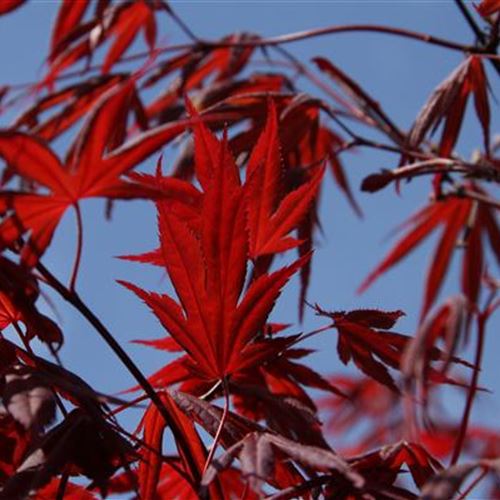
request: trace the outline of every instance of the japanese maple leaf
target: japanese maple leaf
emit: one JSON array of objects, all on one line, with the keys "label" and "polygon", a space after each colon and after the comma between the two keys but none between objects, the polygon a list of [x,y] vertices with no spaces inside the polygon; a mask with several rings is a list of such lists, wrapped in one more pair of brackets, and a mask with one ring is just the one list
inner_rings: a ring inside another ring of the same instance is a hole
[{"label": "japanese maple leaf", "polygon": [[114,139],[113,134],[120,119],[126,119],[126,112],[134,91],[134,85],[131,81],[111,91],[102,97],[81,131],[64,165],[44,142],[26,133],[6,130],[0,132],[0,155],[12,170],[24,178],[44,188],[48,192],[4,191],[0,196],[0,211],[6,215],[0,225],[0,248],[14,247],[22,236],[28,233],[29,238],[22,251],[22,261],[28,265],[34,265],[50,243],[54,232],[65,211],[71,206],[77,207],[80,200],[91,197],[121,198],[148,197],[156,193],[153,189],[124,181],[120,177],[184,130],[185,124],[179,123],[155,129],[142,135],[110,153],[106,153]]},{"label": "japanese maple leaf", "polygon": [[[245,359],[247,367],[241,366],[237,373],[232,375],[229,386],[233,399],[233,405],[239,414],[255,421],[266,420],[269,427],[287,437],[300,440],[304,443],[320,446],[327,446],[321,434],[319,422],[316,417],[317,408],[306,391],[307,386],[313,388],[343,396],[343,394],[313,369],[300,362],[302,358],[310,354],[311,350],[288,347],[299,338],[295,335],[283,338],[259,340],[257,344],[261,350],[265,350],[265,359],[260,363],[256,363],[251,359]],[[148,378],[154,387],[163,388],[181,383],[180,390],[193,394],[204,394],[212,388],[213,384],[202,378],[196,377],[189,368],[189,357],[184,355],[167,364]],[[182,352],[182,347],[178,345],[171,336],[154,340],[138,340],[134,342],[170,352]],[[138,390],[138,386],[130,390]]]},{"label": "japanese maple leaf", "polygon": [[[237,93],[215,103],[203,112],[204,117],[214,116],[221,113],[230,120],[232,126],[239,124],[242,117],[253,117],[250,126],[234,135],[230,141],[231,147],[237,157],[241,154],[251,158],[247,161],[247,182],[245,186],[245,194],[247,205],[251,256],[256,263],[255,276],[267,271],[272,263],[272,254],[297,247],[300,255],[305,255],[310,251],[313,232],[318,225],[316,206],[324,168],[320,166],[329,159],[335,179],[343,191],[349,196],[349,187],[341,167],[334,154],[341,139],[319,124],[319,100],[302,95],[291,98],[289,94],[274,95],[272,104],[265,105],[269,99],[268,92]],[[183,178],[191,177],[193,170],[193,149],[189,143],[175,169],[176,175]],[[300,316],[302,312],[309,278],[310,263],[301,268]],[[280,139],[277,132],[278,124],[277,109],[280,115]],[[262,85],[269,86],[270,82],[264,79],[261,84],[254,82],[256,86]],[[297,231],[297,239],[288,236],[291,231]],[[213,95],[209,91],[205,100],[213,99]],[[250,80],[243,88],[251,86]],[[252,150],[251,145],[256,143],[256,147]]]},{"label": "japanese maple leaf", "polygon": [[[372,309],[331,312],[326,312],[316,306],[317,314],[332,318],[332,327],[336,328],[338,332],[337,352],[341,361],[345,364],[352,360],[363,373],[396,392],[399,392],[394,380],[387,368],[401,370],[402,357],[413,338],[396,332],[388,331],[404,313],[400,311],[383,311]],[[448,356],[432,345],[427,350],[427,356],[434,361],[450,360],[456,363],[467,364],[460,359]],[[429,366],[428,371],[429,381],[436,383],[461,384]]]},{"label": "japanese maple leaf", "polygon": [[[144,83],[145,87],[149,87],[169,76],[175,71],[180,70],[179,78],[175,80],[161,96],[167,97],[167,103],[170,98],[177,99],[181,94],[191,90],[201,88],[210,90],[212,86],[222,82],[226,83],[231,80],[246,67],[255,49],[255,46],[224,46],[225,44],[250,42],[259,40],[259,36],[245,32],[228,35],[219,40],[220,46],[215,42],[213,47],[204,46],[192,47],[181,53],[158,64],[158,67]],[[210,78],[211,83],[207,82]]]},{"label": "japanese maple leaf", "polygon": [[[277,471],[277,465],[283,466],[292,461],[296,462],[317,473],[322,472],[334,473],[331,482],[336,486],[336,475],[340,476],[353,490],[361,488],[365,485],[364,478],[349,467],[346,461],[333,451],[308,445],[285,438],[279,435],[266,432],[253,432],[246,435],[243,439],[232,446],[220,457],[217,466],[210,466],[202,479],[202,485],[209,485],[219,472],[230,466],[236,457],[239,458],[242,468],[242,475],[247,478],[251,489],[262,496],[262,485],[266,480],[272,484],[272,477]],[[290,460],[283,460],[283,454]]]},{"label": "japanese maple leaf", "polygon": [[48,483],[53,476],[58,474],[67,468],[90,478],[103,494],[106,488],[107,479],[113,474],[117,467],[134,456],[134,452],[130,444],[123,438],[97,413],[91,416],[81,409],[75,409],[70,412],[61,423],[53,427],[36,442],[17,469],[16,473],[9,477],[1,492],[3,498],[25,498],[29,496],[30,491],[38,489]]},{"label": "japanese maple leaf", "polygon": [[288,266],[270,274],[265,274],[256,279],[242,296],[248,258],[248,237],[245,221],[246,213],[243,187],[240,180],[239,171],[229,151],[226,138],[222,143],[200,122],[195,127],[195,163],[196,175],[203,192],[203,200],[198,229],[191,227],[179,211],[171,210],[171,203],[168,199],[157,202],[161,252],[163,262],[174,287],[180,303],[168,296],[148,293],[130,284],[126,284],[146,302],[172,337],[189,356],[191,369],[198,375],[209,380],[221,379],[252,364],[261,363],[272,347],[252,342],[265,325],[268,316],[285,283],[308,260],[308,255]]},{"label": "japanese maple leaf", "polygon": [[376,491],[394,483],[400,473],[403,466],[407,466],[414,481],[417,487],[421,488],[434,474],[443,468],[439,461],[429,454],[428,451],[419,444],[405,441],[396,443],[358,457],[353,457],[348,461],[353,469],[365,476],[367,481],[367,490]]},{"label": "japanese maple leaf", "polygon": [[349,102],[342,99],[341,104],[348,109],[353,116],[370,126],[374,126],[385,133],[389,137],[397,144],[403,144],[405,140],[405,136],[388,117],[379,103],[377,99],[373,98],[370,94],[359,85],[357,81],[352,78],[326,58],[316,57],[312,60],[318,67],[319,70],[327,74],[344,92],[349,98]]},{"label": "japanese maple leaf", "polygon": [[410,389],[413,384],[419,387],[422,393],[421,402],[425,405],[427,401],[428,384],[427,375],[432,360],[430,355],[438,340],[443,340],[447,356],[440,371],[444,374],[454,358],[454,354],[465,331],[464,327],[467,308],[467,302],[463,296],[449,298],[434,314],[428,316],[418,330],[414,338],[409,344],[401,360],[401,370],[405,378],[407,389]]},{"label": "japanese maple leaf", "polygon": [[115,7],[116,11],[108,15],[113,16],[112,26],[106,34],[107,36],[114,35],[114,40],[109,49],[102,68],[102,73],[107,73],[131,44],[142,28],[145,38],[150,50],[153,50],[156,40],[156,32],[155,9],[164,9],[168,11],[168,6],[163,0],[147,1],[140,0],[133,2]]},{"label": "japanese maple leaf", "polygon": [[439,151],[440,156],[445,157],[450,155],[457,140],[461,127],[466,106],[469,96],[473,94],[476,112],[483,130],[484,143],[486,152],[489,152],[489,141],[490,111],[487,93],[488,83],[481,58],[477,56],[470,56],[437,87],[418,115],[410,133],[409,140],[411,146],[419,146],[429,130],[433,130],[444,120],[444,124]]},{"label": "japanese maple leaf", "polygon": [[282,171],[279,147],[277,116],[275,106],[271,102],[267,124],[250,157],[247,167],[247,180],[245,186],[245,192],[249,239],[249,248],[250,256],[255,259],[260,256],[282,252],[298,246],[300,241],[287,235],[296,228],[305,216],[318,191],[325,168],[318,168],[310,180],[281,199],[282,185]]},{"label": "japanese maple leaf", "polygon": [[[442,225],[443,230],[428,272],[423,305],[421,313],[421,320],[425,316],[435,301],[447,272],[451,258],[463,234],[463,244],[464,248],[462,260],[462,291],[472,304],[477,302],[484,261],[483,240],[488,239],[498,262],[500,262],[500,231],[494,210],[484,203],[477,203],[468,198],[448,198],[443,201],[431,203],[410,217],[405,226],[410,228],[379,265],[371,272],[358,289],[360,293],[367,289],[377,278],[404,258],[419,245],[434,231]],[[479,193],[485,193],[473,185],[471,189]]]},{"label": "japanese maple leaf", "polygon": [[0,330],[21,321],[25,326],[24,338],[29,341],[36,336],[44,342],[60,347],[63,342],[63,334],[57,325],[49,318],[39,312],[35,304],[39,294],[38,283],[28,270],[0,255]]},{"label": "japanese maple leaf", "polygon": [[97,2],[94,16],[89,22],[81,22],[89,3],[88,1],[77,1],[67,0],[61,5],[52,35],[51,48],[49,58],[50,68],[43,81],[45,85],[52,85],[57,75],[82,59],[91,57],[96,47],[113,38],[102,66],[102,73],[108,73],[113,66],[121,57],[134,41],[142,29],[146,42],[150,50],[154,49],[156,41],[156,25],[155,12],[160,9],[170,13],[168,5],[162,0],[147,1],[139,0],[132,2],[121,2],[115,5],[107,5],[103,2]]},{"label": "japanese maple leaf", "polygon": [[116,74],[114,75],[102,75],[83,82],[70,85],[50,94],[39,100],[17,118],[12,128],[27,130],[38,137],[50,142],[64,132],[90,111],[101,96],[127,78],[125,74]]}]

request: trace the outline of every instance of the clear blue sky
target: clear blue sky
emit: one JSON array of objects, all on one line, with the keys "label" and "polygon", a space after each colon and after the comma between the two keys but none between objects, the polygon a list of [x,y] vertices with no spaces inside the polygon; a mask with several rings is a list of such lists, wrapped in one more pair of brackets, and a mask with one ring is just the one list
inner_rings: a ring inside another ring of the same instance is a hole
[{"label": "clear blue sky", "polygon": [[[354,290],[390,247],[388,232],[415,209],[428,201],[429,181],[422,178],[405,187],[400,198],[390,189],[375,195],[357,193],[360,180],[367,174],[383,167],[392,168],[397,160],[394,156],[370,151],[359,151],[343,157],[350,180],[365,215],[363,220],[357,219],[329,178],[322,193],[321,213],[325,234],[317,242],[312,283],[308,299],[332,310],[371,307],[405,310],[408,316],[400,321],[399,332],[413,333],[417,321],[426,267],[433,249],[433,240],[380,280],[364,296],[356,297]],[[124,279],[156,291],[167,285],[158,270],[115,259],[114,256],[140,252],[154,248],[157,244],[154,209],[147,202],[117,203],[111,225],[103,220],[103,202],[84,202],[85,247],[79,289],[82,296],[123,344],[147,374],[165,363],[165,354],[127,343],[130,339],[159,337],[164,333],[143,304],[116,283],[115,279]],[[376,23],[409,28],[464,42],[472,42],[472,36],[451,1],[416,2],[373,1],[275,2],[270,1],[236,2],[183,1],[171,3],[194,32],[206,38],[217,37],[236,31],[254,31],[266,36],[328,25],[350,23]],[[381,35],[357,33],[325,37],[292,44],[288,48],[305,62],[318,55],[329,58],[364,85],[403,129],[407,129],[431,91],[462,59],[461,54],[415,42]],[[50,29],[57,7],[57,2],[31,0],[25,7],[0,19],[0,85],[35,80],[41,75],[41,64],[47,52]],[[103,392],[116,392],[132,385],[133,381],[83,319],[56,299],[66,339],[62,357],[66,364]],[[75,244],[74,215],[68,212],[44,261],[60,278],[67,279],[72,263]],[[490,325],[481,384],[495,391],[499,378],[500,322],[498,316]],[[330,332],[312,343],[321,351],[311,358],[311,364],[326,374],[349,370],[340,364],[335,353],[336,333]],[[295,282],[282,297],[272,317],[275,321],[296,322],[297,287]],[[474,413],[476,420],[497,426],[500,403],[499,394],[495,392],[482,398]],[[481,142],[476,118],[469,113],[458,151],[467,158]],[[441,297],[458,291],[458,267],[455,263]],[[181,38],[166,16],[163,29],[164,40],[176,42]],[[462,412],[463,401],[451,395],[447,400],[457,414]],[[309,313],[302,328],[307,331],[320,323]],[[492,131],[499,131],[498,113],[493,113]],[[0,125],[7,126],[12,115],[0,116]],[[175,153],[166,151],[165,166],[175,158]],[[56,145],[61,152],[68,143],[62,139]],[[304,81],[303,89],[313,91]],[[154,166],[154,158],[147,163]]]}]

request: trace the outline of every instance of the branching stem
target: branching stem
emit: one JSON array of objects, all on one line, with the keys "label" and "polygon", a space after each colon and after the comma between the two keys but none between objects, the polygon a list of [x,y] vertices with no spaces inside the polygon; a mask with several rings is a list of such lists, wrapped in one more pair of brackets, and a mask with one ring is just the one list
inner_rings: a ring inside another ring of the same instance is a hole
[{"label": "branching stem", "polygon": [[[484,48],[460,43],[423,33],[405,29],[387,26],[364,24],[354,24],[350,25],[339,25],[296,32],[272,37],[230,41],[217,41],[198,39],[194,42],[175,44],[156,50],[158,54],[163,53],[207,49],[238,47],[264,47],[277,46],[322,36],[346,33],[366,32],[386,34],[410,39],[464,53],[487,54],[495,55],[490,52],[486,52]],[[57,81],[79,76],[90,71],[97,71],[102,67],[98,65],[90,65],[83,70],[77,70],[56,77]],[[124,64],[139,60],[150,56],[150,51],[144,51],[120,58],[116,64]],[[32,87],[39,82],[12,85],[11,89],[20,89]]]},{"label": "branching stem", "polygon": [[47,282],[62,298],[73,306],[94,328],[101,337],[113,351],[144,391],[158,410],[171,430],[177,445],[182,452],[187,461],[196,483],[199,483],[199,475],[196,462],[175,420],[171,416],[158,395],[145,376],[129,356],[110,332],[92,311],[83,301],[75,291],[67,288],[40,262],[37,265],[37,269]]},{"label": "branching stem", "polygon": [[484,33],[479,27],[464,3],[463,0],[455,0],[455,3],[469,26],[475,35],[477,39],[480,43],[484,45],[486,43],[486,39]]},{"label": "branching stem", "polygon": [[224,425],[228,416],[230,403],[229,398],[229,389],[227,380],[225,377],[222,381],[223,386],[224,398],[224,406],[223,411],[214,439],[204,466],[203,474],[204,476],[209,467],[212,461],[218,444],[220,440]]},{"label": "branching stem", "polygon": [[464,500],[468,498],[472,491],[486,475],[487,475],[488,471],[485,467],[483,469],[479,475],[473,480],[467,488],[457,499],[458,500]]}]

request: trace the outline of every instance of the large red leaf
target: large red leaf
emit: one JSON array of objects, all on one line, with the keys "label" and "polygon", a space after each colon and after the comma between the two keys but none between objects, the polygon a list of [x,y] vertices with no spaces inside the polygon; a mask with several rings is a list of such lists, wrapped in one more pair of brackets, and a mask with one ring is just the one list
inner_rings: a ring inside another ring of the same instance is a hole
[{"label": "large red leaf", "polygon": [[246,293],[242,296],[248,258],[247,247],[248,236],[245,220],[244,186],[240,183],[239,172],[229,151],[226,139],[219,142],[200,121],[195,126],[195,170],[203,190],[203,196],[199,227],[193,228],[180,212],[171,211],[172,201],[168,199],[157,202],[162,259],[179,299],[179,305],[171,297],[147,293],[129,285],[153,310],[174,340],[186,351],[195,365],[195,373],[209,380],[219,379],[261,362],[267,356],[276,356],[277,348],[271,346],[260,353],[250,345],[262,330],[281,290],[289,279],[309,259],[308,254],[291,265],[270,274],[263,274],[251,284]]},{"label": "large red leaf", "polygon": [[181,122],[151,130],[139,136],[111,152],[114,139],[113,134],[119,122],[126,120],[126,112],[135,91],[133,81],[111,90],[102,97],[79,134],[64,166],[57,157],[44,142],[26,133],[7,131],[0,131],[0,155],[13,171],[30,181],[51,191],[47,194],[29,194],[22,192],[5,192],[1,194],[0,209],[9,216],[0,224],[0,241],[3,247],[10,246],[26,233],[31,233],[23,252],[23,260],[28,264],[34,264],[50,243],[53,233],[66,209],[85,198],[94,197],[119,198],[149,197],[158,195],[159,189],[143,184],[125,182],[120,177],[185,130],[187,122]]}]

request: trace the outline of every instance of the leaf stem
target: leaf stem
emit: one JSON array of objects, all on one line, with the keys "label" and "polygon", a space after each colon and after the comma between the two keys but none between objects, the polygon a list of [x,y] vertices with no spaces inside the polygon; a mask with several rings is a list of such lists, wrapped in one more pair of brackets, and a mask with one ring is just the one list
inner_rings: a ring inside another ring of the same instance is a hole
[{"label": "leaf stem", "polygon": [[82,252],[83,244],[83,225],[80,207],[78,203],[74,204],[77,226],[77,241],[75,257],[69,287],[70,291],[74,292],[79,269],[81,261]]},{"label": "leaf stem", "polygon": [[177,13],[173,10],[171,6],[168,5],[167,12],[173,20],[184,33],[184,34],[194,42],[198,42],[199,39],[190,28]]},{"label": "leaf stem", "polygon": [[226,421],[229,411],[229,407],[230,403],[229,398],[229,389],[227,379],[225,376],[222,380],[224,395],[224,406],[222,416],[211,447],[203,470],[203,476],[204,476],[210,465],[212,461]]},{"label": "leaf stem", "polygon": [[468,487],[457,499],[458,500],[465,500],[469,496],[472,491],[486,475],[487,475],[488,471],[485,467],[483,469],[479,475],[472,481]]},{"label": "leaf stem", "polygon": [[56,500],[62,500],[64,499],[67,485],[68,484],[69,474],[68,472],[63,472],[59,482],[58,489],[56,495]]},{"label": "leaf stem", "polygon": [[495,209],[500,210],[500,201],[497,201],[490,197],[474,191],[469,189],[461,188],[457,191],[447,193],[447,196],[454,196],[460,198],[466,197],[481,203],[487,204]]},{"label": "leaf stem", "polygon": [[331,322],[330,324],[320,327],[319,328],[305,334],[303,334],[293,343],[303,342],[303,341],[323,332],[328,330],[331,329],[335,328],[333,324]]},{"label": "leaf stem", "polygon": [[204,400],[208,400],[219,388],[223,382],[220,380],[218,380],[209,390],[199,397],[200,399]]},{"label": "leaf stem", "polygon": [[474,398],[477,391],[479,375],[481,369],[484,346],[485,330],[485,325],[487,317],[484,313],[480,313],[477,319],[477,340],[474,367],[469,388],[469,390],[459,431],[450,464],[451,467],[456,464],[461,454],[464,444],[471,413]]},{"label": "leaf stem", "polygon": [[41,262],[38,262],[37,269],[47,282],[62,298],[73,306],[94,328],[101,337],[108,345],[120,360],[144,391],[158,410],[171,430],[177,445],[186,458],[188,465],[196,483],[199,483],[199,475],[195,460],[175,420],[170,414],[158,395],[145,376],[121,346],[111,333],[74,290],[67,289]]}]

